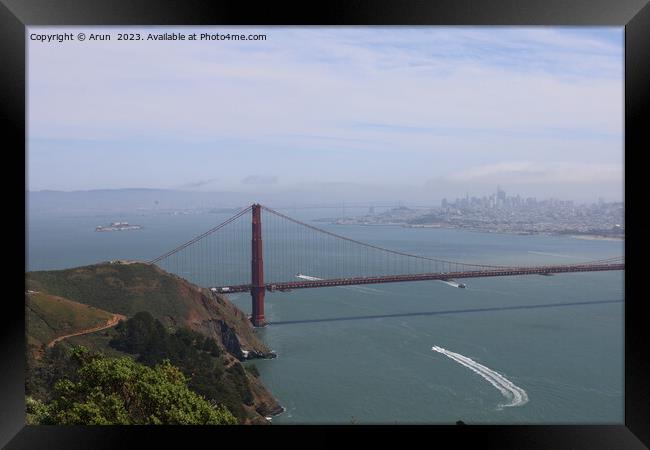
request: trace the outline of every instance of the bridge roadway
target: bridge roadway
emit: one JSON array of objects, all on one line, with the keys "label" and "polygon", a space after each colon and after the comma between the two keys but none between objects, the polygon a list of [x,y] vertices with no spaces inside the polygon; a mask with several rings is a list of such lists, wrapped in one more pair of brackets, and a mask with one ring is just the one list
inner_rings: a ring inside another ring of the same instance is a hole
[{"label": "bridge roadway", "polygon": [[[413,274],[364,277],[359,277],[332,279],[293,281],[289,282],[267,283],[263,286],[269,291],[285,291],[297,289],[357,285],[431,280],[450,280],[464,278],[494,277],[524,275],[546,275],[558,273],[567,273],[620,270],[625,270],[625,263],[615,264],[591,264],[524,267],[506,267],[495,269],[475,271]],[[241,285],[216,287],[211,289],[219,293],[229,293],[248,292],[252,289],[250,284]]]}]

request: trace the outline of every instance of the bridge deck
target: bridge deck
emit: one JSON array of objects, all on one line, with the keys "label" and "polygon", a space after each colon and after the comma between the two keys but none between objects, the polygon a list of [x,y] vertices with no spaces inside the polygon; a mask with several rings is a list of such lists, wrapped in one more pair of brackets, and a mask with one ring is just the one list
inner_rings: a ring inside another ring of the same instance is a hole
[{"label": "bridge deck", "polygon": [[[307,280],[284,282],[266,283],[265,287],[270,291],[278,291],[309,288],[327,287],[402,282],[432,280],[445,280],[466,278],[494,277],[524,275],[541,275],[548,274],[602,271],[625,270],[625,263],[616,264],[598,264],[547,266],[512,268],[505,267],[501,269],[461,272],[432,273],[363,277],[315,280]],[[212,288],[221,293],[249,292],[251,288],[250,284],[245,285],[225,286]]]}]

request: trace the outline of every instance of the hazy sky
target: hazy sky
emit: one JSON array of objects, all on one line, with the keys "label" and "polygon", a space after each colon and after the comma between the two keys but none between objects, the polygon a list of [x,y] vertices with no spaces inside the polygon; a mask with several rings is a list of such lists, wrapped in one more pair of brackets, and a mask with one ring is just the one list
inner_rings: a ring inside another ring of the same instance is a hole
[{"label": "hazy sky", "polygon": [[[509,194],[582,200],[623,198],[623,28],[511,27],[237,27],[145,28],[29,27],[28,32],[28,190],[79,190],[134,187],[270,192],[313,191],[314,195],[437,202],[443,197],[490,195],[499,183]],[[160,33],[164,32],[267,34],[266,41],[116,41],[118,32]],[[82,42],[45,43],[29,40],[29,34],[111,32],[111,42]]]}]

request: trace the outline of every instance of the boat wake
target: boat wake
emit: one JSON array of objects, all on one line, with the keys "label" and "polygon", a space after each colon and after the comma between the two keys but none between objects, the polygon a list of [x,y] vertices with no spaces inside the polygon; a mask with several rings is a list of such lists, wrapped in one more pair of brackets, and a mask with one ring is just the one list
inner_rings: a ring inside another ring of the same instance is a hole
[{"label": "boat wake", "polygon": [[454,361],[468,368],[483,378],[500,391],[502,395],[508,399],[510,403],[498,405],[498,408],[520,406],[528,402],[528,396],[525,390],[517,386],[509,380],[497,372],[490,369],[463,355],[449,351],[441,347],[433,346],[432,350],[448,357]]},{"label": "boat wake", "polygon": [[455,288],[464,288],[466,287],[465,284],[456,282],[455,281],[445,280],[440,280],[441,282],[446,284]]},{"label": "boat wake", "polygon": [[296,278],[298,278],[310,281],[316,281],[323,280],[323,278],[320,278],[306,275],[299,273],[297,275],[296,273]]},{"label": "boat wake", "polygon": [[[383,291],[376,289],[363,286],[336,286],[339,288],[365,293],[383,293]],[[299,273],[294,276],[301,279],[311,281],[316,281],[323,280],[323,278],[315,277]]]}]

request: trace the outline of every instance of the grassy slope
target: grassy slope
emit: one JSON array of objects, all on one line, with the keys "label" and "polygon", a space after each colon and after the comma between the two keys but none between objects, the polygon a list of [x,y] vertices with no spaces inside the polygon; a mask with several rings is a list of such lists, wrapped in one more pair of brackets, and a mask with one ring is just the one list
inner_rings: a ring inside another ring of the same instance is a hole
[{"label": "grassy slope", "polygon": [[[55,271],[41,271],[27,273],[27,289],[49,293],[130,317],[140,311],[147,311],[166,325],[171,326],[186,325],[222,342],[222,331],[221,322],[225,323],[237,336],[242,348],[266,354],[270,351],[254,334],[253,329],[245,315],[229,301],[222,297],[215,300],[207,290],[199,288],[183,279],[160,269],[156,266],[143,263],[121,264],[111,264],[105,263],[94,265]],[[236,351],[230,347],[229,351],[238,356]]]},{"label": "grassy slope", "polygon": [[117,350],[109,344],[110,340],[116,336],[115,328],[110,328],[96,332],[78,336],[71,337],[61,342],[65,345],[72,347],[81,345],[91,349],[101,350],[106,355],[110,357],[119,357],[126,356],[133,357],[133,355]]},{"label": "grassy slope", "polygon": [[145,264],[98,264],[63,270],[31,272],[27,274],[28,289],[46,292],[117,313],[131,316],[139,311],[148,310],[156,317],[169,316],[179,320],[187,320],[187,303],[180,294],[178,282],[171,276],[160,276],[163,272],[155,267]]},{"label": "grassy slope", "polygon": [[39,346],[45,345],[57,337],[73,333],[105,324],[114,315],[110,312],[54,295],[41,292],[26,294],[26,318],[28,345]]}]

